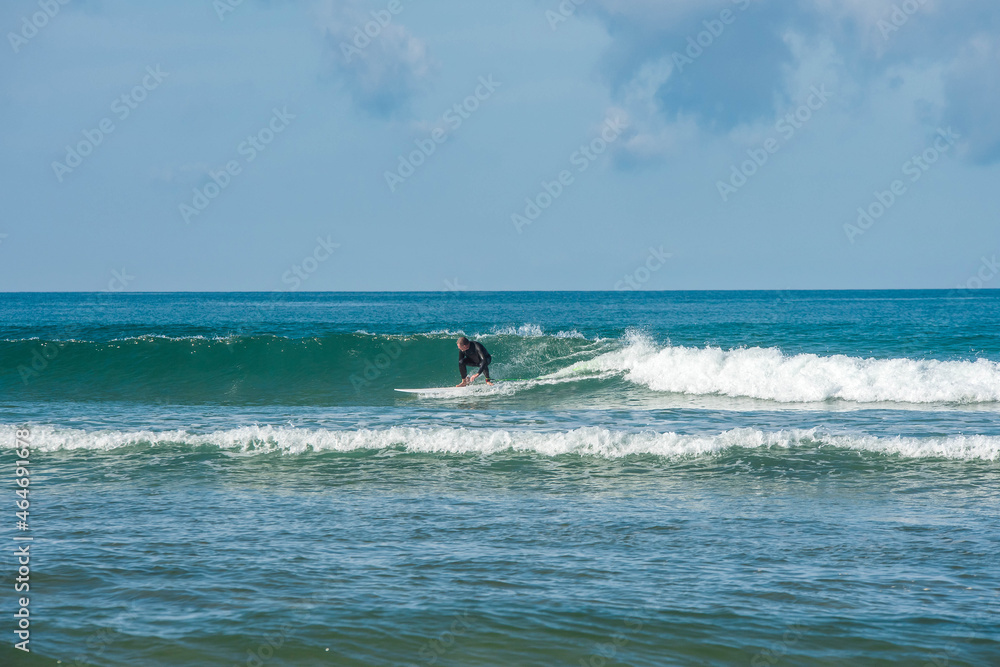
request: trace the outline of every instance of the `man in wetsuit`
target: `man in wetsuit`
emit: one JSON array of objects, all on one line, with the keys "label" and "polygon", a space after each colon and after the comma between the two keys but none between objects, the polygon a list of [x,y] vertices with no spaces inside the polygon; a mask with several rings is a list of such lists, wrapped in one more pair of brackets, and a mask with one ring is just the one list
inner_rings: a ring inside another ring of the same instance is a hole
[{"label": "man in wetsuit", "polygon": [[[471,341],[465,337],[460,337],[457,342],[460,351],[459,358],[459,369],[463,381],[456,386],[466,386],[475,381],[480,374],[484,376],[488,385],[492,385],[489,375],[488,365],[492,361],[492,357],[481,343],[475,341]],[[478,371],[472,376],[467,378],[467,366],[478,366]]]}]

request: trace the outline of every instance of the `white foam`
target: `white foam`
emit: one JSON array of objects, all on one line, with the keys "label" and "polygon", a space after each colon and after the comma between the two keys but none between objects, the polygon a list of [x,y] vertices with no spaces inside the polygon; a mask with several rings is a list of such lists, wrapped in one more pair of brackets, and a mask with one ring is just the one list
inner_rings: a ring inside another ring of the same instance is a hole
[{"label": "white foam", "polygon": [[622,373],[626,379],[658,392],[755,398],[783,402],[819,402],[834,399],[863,403],[895,402],[904,403],[984,403],[1000,401],[1000,363],[982,359],[974,361],[953,361],[861,358],[842,355],[822,356],[814,354],[786,355],[776,348],[744,348],[729,350],[712,347],[657,346],[646,338],[634,335],[626,339],[625,347],[570,366],[554,375],[562,377],[612,372]]},{"label": "white foam", "polygon": [[548,336],[558,338],[563,338],[586,339],[584,335],[574,329],[569,331],[559,331],[555,333],[546,333],[539,324],[526,323],[516,327],[512,326],[504,327],[494,327],[489,333],[483,334],[476,333],[472,338],[481,338],[504,335],[528,338],[535,338]]},{"label": "white foam", "polygon": [[[90,431],[42,426],[31,427],[31,448],[43,451],[72,450],[112,450],[131,445],[160,446],[170,444],[217,447],[226,450],[253,453],[278,452],[294,454],[310,451],[347,452],[366,449],[379,450],[401,447],[409,452],[489,455],[507,451],[532,452],[547,456],[572,454],[610,458],[639,454],[675,457],[717,454],[734,448],[765,449],[785,449],[827,447],[894,455],[906,458],[936,458],[995,461],[1000,459],[1000,436],[964,435],[919,438],[909,437],[880,438],[867,435],[825,434],[815,429],[768,432],[749,428],[733,429],[716,434],[696,435],[649,431],[637,432],[591,427],[555,432],[496,429],[394,427],[382,429],[336,430],[254,425],[206,433],[182,431]],[[14,426],[4,425],[0,427],[0,438],[11,447],[15,445]]]}]

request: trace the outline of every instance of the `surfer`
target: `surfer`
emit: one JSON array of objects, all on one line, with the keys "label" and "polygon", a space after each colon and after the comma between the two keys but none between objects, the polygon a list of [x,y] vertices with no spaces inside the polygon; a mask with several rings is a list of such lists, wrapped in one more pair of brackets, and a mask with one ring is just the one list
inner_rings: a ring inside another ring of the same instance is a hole
[{"label": "surfer", "polygon": [[[465,337],[460,337],[457,341],[457,345],[460,351],[459,358],[459,368],[462,380],[457,386],[465,386],[474,382],[480,374],[484,376],[488,385],[492,385],[489,375],[488,365],[492,360],[491,356],[482,344],[476,341],[471,341]],[[470,377],[467,377],[467,366],[478,366],[478,371]]]}]

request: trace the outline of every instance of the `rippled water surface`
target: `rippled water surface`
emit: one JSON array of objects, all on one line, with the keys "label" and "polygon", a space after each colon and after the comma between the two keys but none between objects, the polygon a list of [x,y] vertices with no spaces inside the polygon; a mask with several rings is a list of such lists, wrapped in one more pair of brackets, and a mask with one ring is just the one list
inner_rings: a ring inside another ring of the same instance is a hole
[{"label": "rippled water surface", "polygon": [[[98,665],[687,665],[1000,665],[1000,297],[989,291],[893,292],[5,295],[0,302],[0,436],[7,452],[9,507],[14,505],[15,429],[26,425],[30,434],[32,538],[31,651],[42,659]],[[456,337],[463,334],[481,341],[493,355],[494,386],[418,397],[395,388],[447,387],[458,382]],[[8,546],[16,535],[10,520],[3,525]]]}]

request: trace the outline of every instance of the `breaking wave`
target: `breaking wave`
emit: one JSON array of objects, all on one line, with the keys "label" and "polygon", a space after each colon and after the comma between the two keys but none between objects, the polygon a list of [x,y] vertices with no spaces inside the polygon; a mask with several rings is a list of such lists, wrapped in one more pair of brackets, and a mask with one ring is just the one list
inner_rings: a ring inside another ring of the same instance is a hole
[{"label": "breaking wave", "polygon": [[[534,453],[545,456],[571,455],[616,458],[634,455],[673,457],[711,455],[739,449],[782,451],[809,448],[828,448],[893,455],[909,458],[935,458],[996,461],[1000,456],[1000,436],[967,435],[928,437],[878,437],[866,435],[825,433],[817,429],[766,431],[750,428],[738,428],[714,434],[685,434],[670,432],[612,430],[600,427],[586,427],[554,432],[507,429],[390,427],[383,429],[336,430],[254,425],[202,433],[183,431],[110,430],[96,431],[38,426],[31,428],[30,445],[40,451],[81,450],[111,451],[127,447],[160,447],[164,446],[211,447],[235,452],[299,454],[310,452],[353,452],[361,450],[400,450],[411,453],[492,455],[507,452]],[[14,443],[14,426],[0,426],[4,442]]]}]

